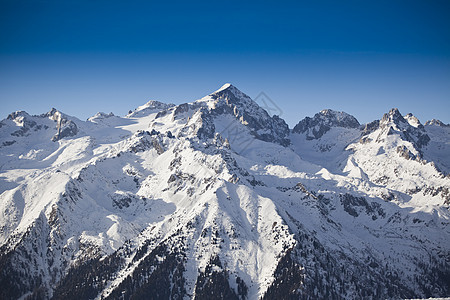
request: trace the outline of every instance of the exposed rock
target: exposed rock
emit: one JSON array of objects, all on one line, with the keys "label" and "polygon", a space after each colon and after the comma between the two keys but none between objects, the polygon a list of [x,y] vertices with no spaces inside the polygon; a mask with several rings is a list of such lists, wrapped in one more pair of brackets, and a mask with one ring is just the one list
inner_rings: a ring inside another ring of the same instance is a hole
[{"label": "exposed rock", "polygon": [[419,119],[412,114],[410,113],[404,116],[404,118],[411,126],[418,128],[423,128],[423,126],[420,122]]},{"label": "exposed rock", "polygon": [[17,111],[8,115],[7,120],[11,120],[15,122],[21,128],[10,134],[13,136],[20,137],[21,137],[29,135],[29,132],[32,128],[37,126],[37,123],[33,120],[29,114],[23,111]]},{"label": "exposed rock", "polygon": [[[377,141],[383,140],[383,134],[389,135],[398,134],[402,137],[403,140],[411,142],[418,150],[427,145],[431,138],[427,135],[423,126],[419,123],[416,127],[411,125],[400,113],[398,109],[394,108],[388,113],[384,115],[379,124],[379,127],[383,130],[377,139]],[[413,118],[408,115],[411,120]]]},{"label": "exposed rock", "polygon": [[15,143],[17,142],[14,140],[11,141],[6,141],[2,143],[2,146],[6,147],[4,146],[10,146],[14,144]]},{"label": "exposed rock", "polygon": [[65,115],[60,112],[54,108],[52,108],[52,110],[46,114],[42,115],[42,117],[46,117],[56,122],[57,123],[56,130],[57,128],[57,133],[52,137],[52,141],[58,141],[62,139],[67,137],[71,137],[77,135],[78,131],[78,128],[76,124]]},{"label": "exposed rock", "polygon": [[157,151],[158,155],[161,155],[165,151],[163,147],[160,143],[157,138],[152,138],[152,142],[153,148]]},{"label": "exposed rock", "polygon": [[450,127],[450,124],[446,124],[441,121],[436,119],[433,119],[428,121],[424,124],[427,126],[432,126],[432,125],[444,127]]},{"label": "exposed rock", "polygon": [[321,137],[333,127],[355,128],[359,128],[360,125],[356,118],[344,112],[340,112],[327,109],[316,114],[313,118],[307,117],[301,121],[293,128],[292,132],[301,134],[306,133],[306,137],[308,140],[317,139]]},{"label": "exposed rock", "polygon": [[165,111],[174,106],[176,105],[168,103],[169,104],[153,100],[150,100],[150,101],[143,105],[137,108],[133,111],[130,111],[126,117],[130,118],[133,117],[140,117],[145,116],[152,113],[159,112],[157,113],[162,113],[162,111]]},{"label": "exposed rock", "polygon": [[269,117],[269,114],[248,96],[240,91],[232,85],[225,85],[222,89],[210,95],[212,99],[216,100],[214,108],[211,111],[213,115],[218,115],[227,113],[231,114],[242,124],[248,127],[250,131],[256,138],[269,142],[275,142],[285,146],[289,145],[290,142],[288,138],[289,132],[288,126],[283,119],[278,116]]},{"label": "exposed rock", "polygon": [[408,160],[413,160],[420,159],[420,157],[416,157],[407,147],[403,145],[404,146],[399,146],[397,147],[397,151],[401,157],[402,157]]},{"label": "exposed rock", "polygon": [[363,197],[356,197],[350,194],[346,193],[347,194],[341,194],[340,197],[341,204],[343,205],[345,211],[349,214],[354,217],[358,217],[361,212],[360,208],[364,208],[366,214],[371,215],[373,220],[376,220],[380,216],[384,218],[386,215],[380,204],[376,202],[372,202],[369,204],[367,200]]},{"label": "exposed rock", "polygon": [[362,133],[363,137],[365,135],[367,135],[379,128],[379,124],[380,122],[379,120],[375,120],[371,122],[364,125],[364,128]]},{"label": "exposed rock", "polygon": [[175,120],[177,116],[181,114],[189,111],[189,104],[187,103],[183,103],[185,104],[181,104],[175,107],[175,110],[173,112],[173,116],[172,120]]}]

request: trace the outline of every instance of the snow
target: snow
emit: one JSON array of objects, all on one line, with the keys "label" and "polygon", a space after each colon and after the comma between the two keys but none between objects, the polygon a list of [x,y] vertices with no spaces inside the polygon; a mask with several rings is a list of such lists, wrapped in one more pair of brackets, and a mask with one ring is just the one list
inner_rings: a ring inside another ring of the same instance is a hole
[{"label": "snow", "polygon": [[[72,120],[80,131],[75,135],[52,142],[57,124],[47,117],[29,115],[21,111],[14,119],[3,120],[0,130],[0,205],[0,244],[12,248],[22,240],[12,240],[13,235],[22,236],[41,221],[46,224],[53,248],[59,251],[57,264],[63,271],[92,255],[104,258],[129,243],[133,253],[141,246],[148,242],[148,253],[135,262],[133,254],[123,254],[126,262],[97,298],[109,295],[157,245],[181,235],[187,244],[185,277],[187,293],[193,296],[198,270],[205,270],[211,256],[217,255],[230,273],[230,285],[236,289],[235,277],[239,276],[249,287],[248,299],[261,298],[274,280],[274,272],[281,257],[300,243],[295,236],[300,232],[310,234],[328,249],[364,263],[368,255],[379,261],[389,259],[394,268],[404,270],[406,279],[414,277],[415,260],[450,248],[449,212],[439,188],[450,188],[450,181],[431,162],[445,172],[450,169],[449,128],[429,124],[425,128],[432,141],[421,150],[398,134],[388,135],[386,128],[378,128],[366,136],[369,142],[362,142],[361,129],[334,126],[318,139],[308,139],[306,133],[289,133],[290,145],[285,147],[276,142],[264,141],[256,134],[275,132],[265,129],[254,130],[236,114],[212,114],[211,124],[204,115],[214,110],[221,100],[211,96],[234,86],[226,84],[213,94],[188,104],[187,110],[176,114],[176,106],[151,101],[124,117],[99,113],[84,122],[60,113],[54,115]],[[342,195],[364,198],[370,207],[380,207],[384,214],[356,205],[354,215],[350,215],[343,204]],[[245,94],[234,92],[242,97],[240,104],[257,119],[266,120],[266,115]],[[215,133],[214,138],[199,139],[197,132],[200,125],[213,125]],[[417,157],[423,152],[423,160],[409,160],[399,155],[397,148],[402,145]],[[407,116],[407,124],[395,124],[399,130],[420,126],[412,116]],[[27,120],[36,123],[21,136],[10,135],[27,126]],[[333,112],[337,119],[350,118],[346,113]],[[48,270],[45,261],[35,268]],[[44,281],[49,285],[54,284],[48,276]]]},{"label": "snow", "polygon": [[219,92],[223,90],[227,89],[232,86],[230,83],[225,83],[223,86],[214,92],[215,93]]}]

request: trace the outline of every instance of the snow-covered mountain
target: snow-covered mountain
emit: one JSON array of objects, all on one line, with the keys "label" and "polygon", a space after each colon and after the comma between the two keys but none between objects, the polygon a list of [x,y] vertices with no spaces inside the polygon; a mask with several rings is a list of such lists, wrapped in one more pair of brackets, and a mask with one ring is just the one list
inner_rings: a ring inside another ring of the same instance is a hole
[{"label": "snow-covered mountain", "polygon": [[320,138],[332,128],[336,127],[349,128],[358,128],[360,125],[356,118],[344,112],[339,112],[328,109],[325,109],[315,115],[313,118],[307,117],[299,122],[292,130],[293,133],[306,134],[306,138],[309,140],[316,139]]},{"label": "snow-covered mountain", "polygon": [[435,119],[422,125],[412,114],[403,116],[394,108],[379,120],[363,125],[346,113],[326,110],[303,120],[291,130],[280,117],[270,115],[249,97],[228,83],[214,93],[193,102],[177,105],[151,101],[121,117],[100,112],[84,122],[53,109],[44,115],[31,116],[25,112],[14,112],[0,123],[0,299],[261,299],[385,299],[450,296],[450,175],[450,127]]}]

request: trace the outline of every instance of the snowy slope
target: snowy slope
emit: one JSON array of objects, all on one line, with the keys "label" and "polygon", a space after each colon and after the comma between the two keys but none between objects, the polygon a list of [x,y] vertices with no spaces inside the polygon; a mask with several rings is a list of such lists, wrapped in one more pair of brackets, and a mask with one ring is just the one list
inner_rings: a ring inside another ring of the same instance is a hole
[{"label": "snowy slope", "polygon": [[424,151],[424,157],[426,160],[434,162],[440,171],[447,175],[450,174],[450,126],[443,123],[437,120],[433,120],[425,123],[425,129],[430,140]]},{"label": "snowy slope", "polygon": [[450,293],[448,281],[450,240],[448,188],[448,128],[435,122],[423,126],[411,115],[403,117],[394,109],[380,120],[363,126],[353,117],[345,113],[325,110],[301,123],[291,131],[282,119],[270,116],[249,97],[228,83],[215,92],[189,104],[174,105],[151,101],[122,117],[101,113],[82,121],[54,110],[39,116],[31,116],[24,112],[13,113],[0,123],[0,282],[2,299],[33,297],[61,299],[143,298],[172,299],[284,299],[288,298],[333,299],[444,297]]}]

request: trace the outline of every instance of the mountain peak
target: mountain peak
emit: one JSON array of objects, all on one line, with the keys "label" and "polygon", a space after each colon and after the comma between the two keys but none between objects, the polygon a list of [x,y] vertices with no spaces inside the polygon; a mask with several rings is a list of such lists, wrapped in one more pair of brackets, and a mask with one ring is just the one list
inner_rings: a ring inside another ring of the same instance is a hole
[{"label": "mountain peak", "polygon": [[393,108],[387,113],[385,113],[379,123],[378,128],[381,128],[381,134],[378,138],[378,140],[383,140],[385,135],[389,135],[398,134],[402,140],[407,141],[412,143],[416,149],[421,149],[422,147],[427,145],[430,140],[430,138],[426,133],[423,126],[416,117],[411,114],[408,114],[403,117],[397,108]]},{"label": "mountain peak", "polygon": [[62,117],[64,114],[60,112],[60,111],[55,108],[52,108],[50,111],[40,116],[45,117],[54,120],[56,120]]},{"label": "mountain peak", "polygon": [[389,112],[384,114],[381,120],[382,123],[387,123],[391,122],[398,125],[400,123],[407,123],[400,112],[399,112],[398,108],[392,108]]},{"label": "mountain peak", "polygon": [[403,117],[410,125],[417,128],[417,127],[421,127],[423,126],[420,122],[418,118],[411,113],[409,113]]},{"label": "mountain peak", "polygon": [[223,98],[227,100],[232,100],[230,99],[237,100],[241,100],[245,99],[247,100],[251,100],[251,98],[247,95],[231,84],[230,83],[226,83],[220,88],[211,94],[210,95],[214,100],[218,99]]},{"label": "mountain peak", "polygon": [[236,88],[230,83],[225,83],[222,87],[215,91],[215,92],[212,94],[217,93],[224,90],[229,89]]},{"label": "mountain peak", "polygon": [[252,107],[255,109],[259,106],[247,95],[231,84],[227,83],[220,88],[206,97],[207,99],[211,99],[215,102],[222,102],[221,99],[228,106],[237,106],[240,110],[245,109]]},{"label": "mountain peak", "polygon": [[[389,112],[384,114],[382,118],[379,122],[379,127],[384,128],[392,128],[398,131],[402,131],[406,130],[411,126],[409,122],[404,118],[398,109],[399,108],[392,108]],[[405,117],[410,118],[408,115]]]},{"label": "mountain peak", "polygon": [[25,111],[15,111],[8,115],[7,118],[9,120],[23,119],[23,118],[31,116]]},{"label": "mountain peak", "polygon": [[343,127],[356,128],[360,126],[360,124],[355,117],[345,112],[340,111],[336,111],[329,109],[325,109],[319,112],[321,116],[326,117],[322,119],[328,120],[327,121],[332,123],[332,126]]},{"label": "mountain peak", "polygon": [[271,117],[265,109],[261,107],[247,95],[234,86],[228,83],[226,83],[219,89],[213,93],[197,101],[207,102],[213,115],[229,114],[235,117],[238,121],[240,123],[247,127],[256,138],[266,141],[275,142],[285,146],[289,144],[288,136],[289,134],[289,129],[285,121],[278,117]]},{"label": "mountain peak", "polygon": [[333,127],[357,128],[361,125],[356,118],[351,115],[344,112],[331,110],[332,109],[325,109],[316,114],[315,114],[313,118],[307,117],[302,120],[293,128],[292,132],[297,133],[303,133],[307,132],[307,139],[317,139],[321,137],[328,131]]},{"label": "mountain peak", "polygon": [[450,124],[446,124],[441,121],[437,119],[433,119],[428,121],[424,124],[427,126],[433,125],[436,126],[446,127],[450,127]]},{"label": "mountain peak", "polygon": [[167,109],[176,105],[169,103],[165,103],[158,101],[154,100],[150,100],[145,104],[140,106],[133,111],[130,110],[127,116],[128,117],[142,117],[155,112],[155,111],[159,111]]}]

